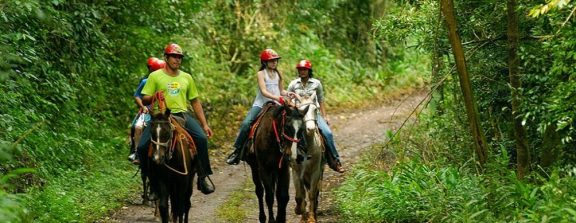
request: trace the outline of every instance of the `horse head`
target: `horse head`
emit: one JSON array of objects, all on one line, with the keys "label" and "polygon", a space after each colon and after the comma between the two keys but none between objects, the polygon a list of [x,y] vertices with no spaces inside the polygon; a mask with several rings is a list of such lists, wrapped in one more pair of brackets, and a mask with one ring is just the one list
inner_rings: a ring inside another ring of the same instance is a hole
[{"label": "horse head", "polygon": [[171,147],[173,143],[173,133],[175,128],[170,121],[170,110],[167,109],[164,113],[157,113],[152,116],[151,126],[150,131],[151,131],[152,153],[152,159],[156,164],[161,165],[166,163],[170,159],[171,155]]},{"label": "horse head", "polygon": [[295,159],[297,154],[297,145],[300,139],[299,138],[303,129],[303,116],[295,106],[289,105],[284,105],[281,109],[277,110],[275,116],[281,123],[282,133],[278,136],[282,137],[284,142],[282,150],[286,151],[286,149],[290,148],[289,152],[292,159]]},{"label": "horse head", "polygon": [[312,95],[299,97],[297,100],[296,106],[297,106],[299,112],[304,116],[303,120],[305,124],[306,128],[306,133],[308,134],[312,134],[317,128],[316,118],[317,116],[317,110],[318,108],[315,101],[316,101],[316,93],[315,91]]}]

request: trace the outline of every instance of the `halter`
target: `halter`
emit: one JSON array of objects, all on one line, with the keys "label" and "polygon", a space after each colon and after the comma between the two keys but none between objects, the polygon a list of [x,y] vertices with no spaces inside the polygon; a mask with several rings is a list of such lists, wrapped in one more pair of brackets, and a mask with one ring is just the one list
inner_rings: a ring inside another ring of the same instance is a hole
[{"label": "halter", "polygon": [[312,121],[316,122],[317,120],[317,118],[315,112],[311,112],[311,110],[317,110],[318,108],[316,104],[313,99],[313,98],[317,97],[316,96],[315,92],[311,97],[306,98],[306,100],[310,100],[308,102],[304,103],[298,105],[297,108],[299,112],[303,112],[306,111],[306,113],[304,115],[304,120],[303,118],[304,123],[306,123],[310,121]]},{"label": "halter", "polygon": [[[284,140],[281,139],[285,139],[291,142],[296,143],[300,142],[300,139],[291,137],[290,136],[285,134],[284,130],[286,117],[286,112],[284,109],[282,112],[280,127],[282,132],[279,135],[278,131],[278,127],[276,123],[276,119],[272,120],[273,129],[275,134],[276,140],[281,150],[280,152],[283,154],[280,158],[278,165],[279,168],[282,168],[282,164],[284,156],[285,150],[283,152],[284,144]],[[280,138],[280,135],[282,135],[282,138]],[[297,132],[299,130],[296,130],[296,134]]]},{"label": "halter", "polygon": [[311,107],[313,106],[313,110],[315,111],[317,108],[315,104],[313,103],[308,103],[309,107],[304,117],[303,121],[305,122],[312,121],[316,121],[316,114],[314,114],[315,112],[312,112],[310,108]]},{"label": "halter", "polygon": [[156,128],[158,140],[154,140],[152,137],[151,141],[155,146],[156,144],[156,149],[158,149],[158,147],[164,147],[168,149],[169,155],[168,157],[171,157],[171,154],[176,141],[173,141],[173,133],[174,127],[170,121],[155,121],[155,123],[164,124],[168,123],[169,125],[170,123],[170,132],[169,137],[166,142],[161,142],[159,136],[160,138],[160,130],[159,126]]},{"label": "halter", "polygon": [[[284,129],[286,117],[286,111],[282,111],[282,115],[281,130],[281,135],[286,139],[289,141],[297,143],[301,140],[300,139],[294,138],[291,137],[285,134]],[[277,141],[281,148],[283,147],[283,142],[279,136],[277,128],[276,119],[273,119],[273,127],[276,138]]]}]

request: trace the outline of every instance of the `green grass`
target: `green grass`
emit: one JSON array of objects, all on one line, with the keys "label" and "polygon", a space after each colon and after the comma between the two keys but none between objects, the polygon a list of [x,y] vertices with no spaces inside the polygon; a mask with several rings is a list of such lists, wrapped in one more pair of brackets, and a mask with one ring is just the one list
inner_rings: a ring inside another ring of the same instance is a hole
[{"label": "green grass", "polygon": [[[60,169],[59,177],[46,181],[43,186],[37,186],[31,189],[29,193],[29,198],[26,202],[30,210],[34,210],[29,217],[28,221],[35,222],[92,222],[110,214],[112,211],[117,209],[127,201],[124,200],[140,190],[140,184],[139,177],[133,177],[137,169],[124,159],[125,151],[119,151],[112,148],[99,159],[94,158],[95,162],[84,161],[90,164],[85,167],[74,169]],[[112,144],[105,143],[96,147],[112,147]]]},{"label": "green grass", "polygon": [[[576,185],[576,170],[572,167],[558,167],[540,172],[535,171],[524,181],[518,180],[514,169],[508,167],[508,157],[506,153],[492,155],[484,173],[479,174],[471,162],[460,164],[451,163],[440,158],[424,161],[415,156],[405,157],[401,160],[385,160],[378,156],[365,157],[361,163],[354,166],[343,184],[336,191],[337,205],[344,222],[352,221],[357,222],[574,222],[576,218],[576,193],[573,189]],[[407,141],[394,142],[393,147],[401,150],[411,143]],[[390,169],[389,163],[397,163]],[[381,149],[376,145],[374,149]],[[431,141],[432,144],[440,142]],[[544,171],[548,174],[541,175]]]},{"label": "green grass", "polygon": [[248,179],[246,179],[242,188],[235,191],[230,194],[225,203],[218,207],[217,211],[216,211],[218,218],[226,222],[237,223],[246,222],[247,214],[250,209],[246,210],[246,200],[253,199],[254,193],[250,190],[253,190],[252,181]]}]

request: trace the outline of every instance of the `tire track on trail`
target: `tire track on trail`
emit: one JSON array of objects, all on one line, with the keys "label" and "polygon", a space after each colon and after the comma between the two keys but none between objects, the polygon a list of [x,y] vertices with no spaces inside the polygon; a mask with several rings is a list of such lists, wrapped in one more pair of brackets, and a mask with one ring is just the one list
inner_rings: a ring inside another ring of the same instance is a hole
[{"label": "tire track on trail", "polygon": [[[388,130],[395,131],[425,97],[427,92],[422,90],[402,95],[379,106],[374,108],[337,114],[329,115],[333,132],[342,161],[348,170],[358,161],[362,153],[369,149],[371,145],[387,141],[386,134]],[[192,207],[190,211],[190,222],[202,222],[218,223],[227,221],[218,219],[216,211],[218,207],[225,203],[231,194],[235,191],[244,189],[245,181],[252,181],[249,166],[243,164],[232,166],[226,165],[223,160],[212,160],[214,173],[211,177],[216,187],[216,191],[209,195],[204,195],[195,189],[192,198]],[[342,183],[346,174],[339,174],[326,167],[325,170],[320,198],[318,218],[318,222],[338,222],[338,214],[335,210],[333,193],[331,189]],[[138,204],[140,198],[135,196],[129,199],[126,205],[110,217],[102,220],[101,222],[143,222],[160,222],[153,216],[154,208]],[[251,199],[246,200],[242,208],[247,212],[246,222],[258,222],[258,206],[253,185],[250,186]],[[290,191],[291,195],[287,211],[287,222],[298,222],[301,217],[294,214],[295,203],[294,198],[294,190],[291,184]]]}]

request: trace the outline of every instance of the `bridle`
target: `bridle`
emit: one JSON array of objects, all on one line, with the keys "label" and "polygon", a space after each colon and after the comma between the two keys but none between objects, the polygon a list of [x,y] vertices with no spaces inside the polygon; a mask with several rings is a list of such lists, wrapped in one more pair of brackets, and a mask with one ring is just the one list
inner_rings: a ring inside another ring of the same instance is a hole
[{"label": "bridle", "polygon": [[[161,146],[162,147],[166,148],[170,153],[173,142],[173,133],[174,127],[170,121],[155,121],[152,123],[159,124],[169,124],[170,126],[169,138],[164,142],[161,142],[160,139],[160,131],[162,130],[160,126],[161,125],[157,125],[155,130],[156,132],[157,139],[155,141],[153,137],[151,140],[151,142],[156,146],[156,150],[159,150]],[[167,156],[170,157],[171,155]]]},{"label": "bridle", "polygon": [[306,123],[310,121],[316,122],[317,120],[316,115],[314,111],[316,111],[318,107],[314,101],[314,99],[316,96],[315,92],[313,95],[305,99],[310,101],[303,103],[297,105],[297,110],[303,113],[304,113],[304,117],[303,122]]},{"label": "bridle", "polygon": [[300,111],[300,107],[308,106],[308,108],[304,110],[307,112],[304,115],[304,120],[303,118],[304,123],[308,122],[309,121],[316,121],[316,116],[313,111],[314,111],[318,108],[317,107],[314,103],[310,102],[299,106],[298,108]]}]

